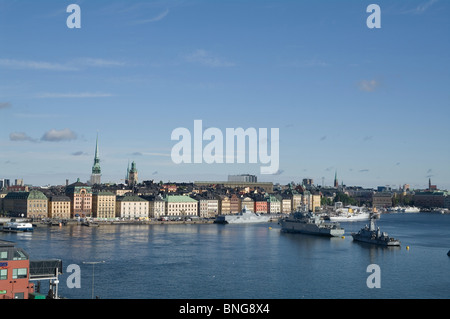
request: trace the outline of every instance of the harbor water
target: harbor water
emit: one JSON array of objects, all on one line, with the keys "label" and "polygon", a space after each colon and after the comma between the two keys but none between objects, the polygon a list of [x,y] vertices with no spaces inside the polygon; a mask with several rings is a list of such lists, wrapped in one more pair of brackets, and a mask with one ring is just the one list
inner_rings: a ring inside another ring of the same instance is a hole
[{"label": "harbor water", "polygon": [[[94,295],[104,299],[318,299],[326,298],[341,299],[377,298],[426,299],[450,299],[450,258],[446,255],[450,248],[450,214],[418,213],[410,214],[399,213],[395,214],[383,214],[377,223],[381,230],[401,241],[401,246],[388,248],[353,242],[350,232],[356,232],[368,222],[340,223],[345,229],[345,238],[326,238],[307,235],[282,233],[277,222],[248,225],[189,224],[171,225],[111,225],[96,227],[71,226],[55,227],[37,227],[33,233],[0,233],[0,239],[12,241],[29,253],[31,260],[62,259],[64,269],[59,278],[59,296],[71,299],[89,299]],[[72,264],[79,265],[81,288],[69,288],[67,282],[72,273],[67,271],[67,267]],[[368,288],[367,279],[372,273],[367,271],[368,265],[379,265],[379,288]],[[41,284],[41,293],[46,293],[45,283]],[[84,262],[105,261],[95,265]]]}]

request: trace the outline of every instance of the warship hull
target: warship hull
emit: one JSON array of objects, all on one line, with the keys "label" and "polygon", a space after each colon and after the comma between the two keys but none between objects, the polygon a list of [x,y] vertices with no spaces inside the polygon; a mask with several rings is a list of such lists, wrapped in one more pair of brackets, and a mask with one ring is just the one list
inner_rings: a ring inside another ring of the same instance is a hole
[{"label": "warship hull", "polygon": [[375,222],[373,217],[370,222],[370,226],[366,226],[357,233],[352,233],[353,240],[356,241],[376,245],[383,246],[387,247],[400,246],[400,241],[396,239],[391,237],[387,233],[379,231],[381,230],[375,227]]},{"label": "warship hull", "polygon": [[339,237],[344,235],[344,229],[337,227],[337,225],[325,224],[321,224],[319,225],[311,223],[307,223],[300,221],[292,220],[286,219],[288,220],[281,220],[280,223],[282,232],[291,233],[298,233],[312,235],[331,237]]},{"label": "warship hull", "polygon": [[271,218],[270,215],[263,215],[257,214],[247,210],[245,206],[244,208],[239,214],[233,215],[220,215],[215,219],[214,223],[221,224],[234,224],[255,223],[265,223],[269,222]]},{"label": "warship hull", "polygon": [[358,234],[352,234],[353,240],[356,241],[370,244],[388,247],[395,246],[400,246],[400,241],[393,239],[389,239],[385,240],[377,238],[371,238],[363,236],[359,236]]},{"label": "warship hull", "polygon": [[266,223],[270,221],[270,216],[242,216],[226,215],[223,215],[219,216],[215,219],[214,223],[219,224],[235,224],[254,223]]}]

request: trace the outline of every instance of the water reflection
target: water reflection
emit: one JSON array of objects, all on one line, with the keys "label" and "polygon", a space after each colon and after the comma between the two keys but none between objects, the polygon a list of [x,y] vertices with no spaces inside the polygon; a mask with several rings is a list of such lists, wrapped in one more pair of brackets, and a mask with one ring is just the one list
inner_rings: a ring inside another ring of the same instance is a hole
[{"label": "water reflection", "polygon": [[[446,255],[450,238],[450,218],[443,216],[434,220],[419,216],[382,216],[379,222],[380,228],[402,241],[402,247],[388,248],[353,242],[352,238],[347,232],[359,230],[366,223],[350,223],[344,226],[346,230],[345,238],[328,238],[308,235],[282,233],[276,223],[256,225],[117,225],[98,227],[73,226],[40,228],[29,234],[0,233],[0,238],[16,242],[29,253],[32,260],[57,258],[62,259],[64,268],[73,263],[80,265],[82,272],[82,289],[68,289],[64,284],[68,274],[64,274],[60,279],[60,294],[70,298],[91,298],[92,267],[81,264],[86,261],[105,260],[105,264],[95,269],[95,294],[103,298],[353,298],[368,297],[373,298],[448,297],[450,293],[450,279],[447,274],[450,260]],[[382,288],[378,290],[369,290],[366,285],[367,274],[366,269],[369,264],[379,264],[382,271]],[[406,251],[405,245],[410,245],[412,250]],[[438,235],[430,236],[434,232]]]}]

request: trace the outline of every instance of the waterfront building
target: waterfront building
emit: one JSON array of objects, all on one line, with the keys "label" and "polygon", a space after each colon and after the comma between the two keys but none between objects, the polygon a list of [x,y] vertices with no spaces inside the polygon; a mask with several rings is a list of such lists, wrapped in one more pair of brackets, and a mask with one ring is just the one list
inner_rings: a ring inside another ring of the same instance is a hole
[{"label": "waterfront building", "polygon": [[281,201],[281,213],[286,214],[290,214],[292,211],[292,202],[291,198],[284,196]]},{"label": "waterfront building", "polygon": [[70,198],[71,202],[71,218],[78,217],[92,217],[92,188],[86,184],[82,183],[79,178],[75,183],[68,185],[65,190],[65,194]]},{"label": "waterfront building", "polygon": [[170,217],[176,216],[177,217],[181,217],[198,216],[198,201],[188,196],[180,195],[167,195],[164,199],[166,203],[166,215]]},{"label": "waterfront building", "polygon": [[[285,212],[288,213],[293,212],[298,210],[301,204],[302,200],[302,195],[294,188],[292,184],[289,184],[287,188],[281,193],[282,199],[286,200],[284,201],[290,200],[290,212]],[[284,206],[285,207],[283,210],[283,202],[282,204],[282,212],[284,213],[289,206],[289,204],[285,203]]]},{"label": "waterfront building", "polygon": [[148,201],[149,205],[148,217],[150,218],[154,218],[158,219],[164,216],[165,216],[165,202],[164,198],[160,195],[141,195],[138,197],[140,197]]},{"label": "waterfront building", "polygon": [[219,211],[219,201],[217,198],[208,195],[204,197],[200,197],[198,201],[198,209],[199,209],[198,213],[199,217],[206,218],[211,218],[217,216]]},{"label": "waterfront building", "polygon": [[[373,207],[373,196],[376,192],[372,189],[364,188],[357,186],[353,186],[351,187],[346,187],[346,191],[347,195],[351,197],[355,200],[357,201],[359,206],[365,205],[368,206],[372,205]],[[377,187],[377,192],[380,193],[391,193],[391,190],[389,186],[389,188],[384,186],[385,187]]]},{"label": "waterfront building", "polygon": [[389,192],[381,192],[379,193],[374,193],[372,196],[372,206],[378,208],[384,208],[391,207],[392,205],[392,200],[393,194]]},{"label": "waterfront building", "polygon": [[156,218],[158,219],[166,215],[166,203],[162,197],[161,196],[157,196],[155,197],[149,201],[149,217],[152,218]]},{"label": "waterfront building", "polygon": [[320,210],[321,206],[321,195],[319,194],[309,194],[309,201],[310,205],[309,209],[313,212]]},{"label": "waterfront building", "polygon": [[97,218],[106,219],[112,219],[116,217],[116,195],[111,192],[102,191],[93,193],[92,198],[92,211],[93,217]]},{"label": "waterfront building", "polygon": [[267,198],[267,203],[268,213],[277,214],[281,212],[281,203],[276,196],[272,195],[269,195]]},{"label": "waterfront building", "polygon": [[94,163],[92,169],[91,179],[90,181],[92,185],[97,185],[101,184],[101,171],[99,155],[98,137],[98,133],[97,135],[96,145],[95,152]]},{"label": "waterfront building", "polygon": [[19,248],[12,242],[0,240],[0,299],[29,299],[30,294],[34,292],[34,285],[29,282],[30,272],[30,263],[29,256],[23,249]]},{"label": "waterfront building", "polygon": [[236,194],[232,194],[230,198],[230,214],[236,214],[240,212],[241,212],[241,200]]},{"label": "waterfront building", "polygon": [[241,199],[241,204],[242,210],[245,207],[247,211],[254,212],[254,200],[250,197],[247,196]]},{"label": "waterfront building", "polygon": [[68,196],[64,196],[58,195],[60,196],[54,196],[50,197],[48,204],[48,218],[63,219],[70,219],[71,215],[71,201],[69,197]]},{"label": "waterfront building", "polygon": [[262,197],[263,196],[258,196],[254,198],[254,212],[257,213],[263,214],[264,213],[268,213],[268,203],[267,199]]},{"label": "waterfront building", "polygon": [[139,196],[129,195],[130,196],[117,197],[116,202],[116,216],[125,219],[139,219],[148,218],[149,214],[149,202]]},{"label": "waterfront building", "polygon": [[444,201],[444,206],[442,207],[449,209],[450,209],[450,195],[447,194],[447,196],[445,196]]},{"label": "waterfront building", "polygon": [[300,194],[295,191],[293,191],[291,195],[291,198],[292,202],[291,207],[293,211],[298,211],[302,205],[303,198],[302,194]]},{"label": "waterfront building", "polygon": [[447,193],[443,191],[425,191],[421,192],[416,192],[414,195],[414,205],[421,208],[440,208],[444,207],[444,204]]},{"label": "waterfront building", "polygon": [[224,195],[218,195],[216,198],[218,199],[219,211],[219,215],[226,215],[230,214],[231,210],[230,203],[230,199],[228,196]]},{"label": "waterfront building", "polygon": [[301,200],[300,205],[307,207],[309,211],[315,212],[316,211],[320,209],[321,205],[321,195],[319,194],[312,194],[312,193],[308,191],[304,191]]},{"label": "waterfront building", "polygon": [[48,199],[41,191],[33,190],[29,192],[9,192],[3,200],[3,208],[5,212],[9,213],[9,215],[13,217],[36,218],[46,218],[48,215]]}]

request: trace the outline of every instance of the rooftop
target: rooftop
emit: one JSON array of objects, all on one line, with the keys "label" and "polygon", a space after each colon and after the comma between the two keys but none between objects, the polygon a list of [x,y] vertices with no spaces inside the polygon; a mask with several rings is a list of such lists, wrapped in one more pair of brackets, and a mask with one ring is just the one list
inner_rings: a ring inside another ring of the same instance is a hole
[{"label": "rooftop", "polygon": [[120,202],[134,202],[137,201],[144,202],[148,201],[138,196],[120,196],[122,197],[117,197],[117,201]]},{"label": "rooftop", "polygon": [[196,200],[188,196],[178,195],[169,195],[165,197],[165,199],[166,201],[172,203],[190,202],[197,202]]}]

